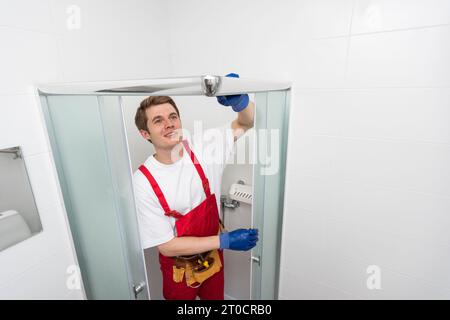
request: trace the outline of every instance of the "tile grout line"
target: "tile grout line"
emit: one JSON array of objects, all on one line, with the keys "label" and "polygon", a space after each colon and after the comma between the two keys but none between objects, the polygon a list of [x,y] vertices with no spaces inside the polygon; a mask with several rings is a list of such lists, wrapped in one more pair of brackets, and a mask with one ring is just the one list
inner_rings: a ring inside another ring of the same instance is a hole
[{"label": "tile grout line", "polygon": [[336,39],[348,37],[352,37],[367,36],[385,33],[403,32],[408,31],[420,30],[437,28],[450,27],[450,23],[446,23],[442,24],[432,25],[427,25],[414,27],[400,28],[383,30],[367,32],[359,32],[351,33],[351,31],[346,35],[324,36],[320,37],[312,37],[308,39],[310,40],[321,40]]},{"label": "tile grout line", "polygon": [[[361,181],[353,179],[346,178],[342,178],[337,182],[344,184],[350,184],[354,186],[362,186],[370,188],[377,188],[390,191],[401,192],[409,194],[421,195],[424,196],[437,198],[450,199],[450,195],[448,194],[437,193],[433,193],[421,191],[417,189],[408,189],[396,186],[385,184],[381,184],[365,181]],[[330,184],[330,182],[324,178],[316,175],[300,174],[299,176],[303,178],[318,180],[322,183],[326,183]],[[337,184],[333,182],[332,185]]]},{"label": "tile grout line", "polygon": [[32,33],[36,33],[39,34],[53,37],[57,35],[57,33],[49,31],[50,32],[45,31],[37,30],[29,28],[17,26],[7,25],[0,25],[0,29],[7,29],[24,31]]},{"label": "tile grout line", "polygon": [[[58,52],[58,60],[60,77],[60,81],[64,82],[65,78],[64,70],[63,47],[62,41],[63,39],[63,33],[59,34],[60,33],[55,32],[54,38]],[[55,14],[55,3],[52,1],[53,2],[49,3],[49,8],[52,20],[52,24],[55,31],[57,30],[57,26]]]}]

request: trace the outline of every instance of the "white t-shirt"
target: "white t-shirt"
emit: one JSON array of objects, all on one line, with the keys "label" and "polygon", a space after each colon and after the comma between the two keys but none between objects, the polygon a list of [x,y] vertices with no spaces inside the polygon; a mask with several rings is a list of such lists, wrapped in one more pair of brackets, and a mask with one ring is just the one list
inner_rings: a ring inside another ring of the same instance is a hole
[{"label": "white t-shirt", "polygon": [[[186,214],[207,198],[206,197],[199,175],[188,153],[183,147],[183,158],[172,164],[164,164],[155,159],[153,155],[148,158],[144,164],[155,179],[164,195],[170,209]],[[133,177],[139,227],[143,249],[157,246],[170,240],[176,236],[175,225],[175,218],[165,216],[164,211],[148,180],[143,173],[137,170]],[[205,174],[209,181],[211,192],[215,194],[219,212],[222,175],[227,162],[234,152],[234,138],[230,122],[222,127],[205,130],[202,136],[195,136],[191,139],[187,137],[190,147],[201,165]]]}]

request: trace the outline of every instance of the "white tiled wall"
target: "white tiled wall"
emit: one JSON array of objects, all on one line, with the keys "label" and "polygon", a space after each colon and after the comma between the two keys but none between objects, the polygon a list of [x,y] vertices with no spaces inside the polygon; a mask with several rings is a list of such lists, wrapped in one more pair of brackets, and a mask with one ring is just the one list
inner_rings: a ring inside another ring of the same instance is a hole
[{"label": "white tiled wall", "polygon": [[[84,299],[82,290],[69,290],[66,285],[68,275],[67,268],[76,263],[61,197],[57,184],[55,171],[40,112],[32,86],[37,83],[151,78],[169,74],[167,27],[165,20],[166,8],[164,2],[153,0],[112,1],[20,0],[0,0],[0,149],[20,145],[23,149],[24,157],[43,227],[43,232],[16,245],[0,252],[0,299]],[[68,16],[66,9],[71,5],[78,5],[81,15],[81,29],[67,30],[66,23]]]},{"label": "white tiled wall", "polygon": [[[449,96],[450,63],[447,57],[450,43],[448,6],[450,1],[355,1],[347,8],[351,14],[350,31],[342,38],[330,32],[327,38],[300,41],[294,46],[316,57],[307,62],[298,62],[294,79],[301,88],[295,91],[296,110],[292,115],[291,135],[300,138],[290,141],[286,207],[287,211],[283,249],[281,298],[381,298],[450,299],[450,278],[446,271],[450,260],[447,231],[450,193]],[[381,290],[368,290],[366,268],[374,264],[381,268]],[[298,294],[289,283],[291,276],[297,279]],[[349,43],[342,59],[343,45],[335,45],[340,41]],[[322,10],[322,21],[327,21],[327,10]],[[313,74],[313,70],[318,70],[319,76]],[[306,41],[315,45],[305,46]],[[313,24],[311,32],[315,37]]]},{"label": "white tiled wall", "polygon": [[[449,89],[450,69],[450,0],[345,0],[259,1],[180,1],[172,0],[169,4],[170,18],[170,41],[173,74],[236,72],[250,78],[291,79],[294,84],[288,159],[280,298],[302,299],[401,298],[450,298],[450,278],[447,271],[450,263],[448,231],[450,206],[450,126],[450,93]],[[381,271],[381,290],[369,290],[366,285],[369,265],[378,265]]]}]

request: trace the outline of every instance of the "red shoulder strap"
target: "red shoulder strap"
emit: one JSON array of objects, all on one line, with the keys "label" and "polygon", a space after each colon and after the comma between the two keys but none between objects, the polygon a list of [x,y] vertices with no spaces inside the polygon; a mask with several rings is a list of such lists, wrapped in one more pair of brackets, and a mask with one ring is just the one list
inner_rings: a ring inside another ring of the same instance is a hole
[{"label": "red shoulder strap", "polygon": [[190,148],[187,140],[182,140],[182,142],[192,161],[201,179],[204,190],[207,197],[211,196],[209,182],[198,160],[193,152]]},{"label": "red shoulder strap", "polygon": [[166,200],[159,186],[154,178],[151,174],[149,170],[143,165],[142,164],[139,168],[140,171],[145,175],[154,191],[164,211],[166,216],[170,216],[175,218],[178,219],[182,217],[183,215],[182,216],[179,212],[170,209]]}]

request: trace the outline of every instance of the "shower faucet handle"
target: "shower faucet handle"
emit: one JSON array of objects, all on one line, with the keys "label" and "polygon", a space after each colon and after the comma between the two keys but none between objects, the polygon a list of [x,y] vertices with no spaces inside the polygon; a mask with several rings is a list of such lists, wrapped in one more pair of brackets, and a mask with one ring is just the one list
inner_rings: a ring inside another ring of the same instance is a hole
[{"label": "shower faucet handle", "polygon": [[219,76],[207,75],[206,75],[202,77],[202,81],[201,82],[203,93],[207,96],[211,97],[215,95],[219,89],[221,84],[221,80]]},{"label": "shower faucet handle", "polygon": [[141,291],[142,292],[146,285],[144,281],[143,281],[136,285],[133,285],[133,290],[135,297],[135,299],[138,299],[138,295]]},{"label": "shower faucet handle", "polygon": [[236,200],[230,199],[230,197],[226,195],[222,195],[220,198],[220,201],[223,206],[227,208],[231,208],[234,209],[238,207],[239,207],[240,203]]}]

